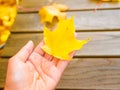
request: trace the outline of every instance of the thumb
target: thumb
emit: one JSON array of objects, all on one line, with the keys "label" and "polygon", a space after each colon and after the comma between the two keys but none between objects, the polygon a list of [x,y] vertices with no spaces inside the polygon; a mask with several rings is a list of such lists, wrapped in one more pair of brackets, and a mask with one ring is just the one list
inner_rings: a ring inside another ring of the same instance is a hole
[{"label": "thumb", "polygon": [[17,53],[14,57],[14,59],[20,60],[24,62],[26,61],[32,52],[34,47],[34,45],[32,41],[30,41]]}]

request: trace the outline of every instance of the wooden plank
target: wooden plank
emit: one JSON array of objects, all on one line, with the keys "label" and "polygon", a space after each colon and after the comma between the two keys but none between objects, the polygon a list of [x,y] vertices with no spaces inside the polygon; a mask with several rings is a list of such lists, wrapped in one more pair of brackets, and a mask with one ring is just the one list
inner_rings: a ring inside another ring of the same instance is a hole
[{"label": "wooden plank", "polygon": [[0,58],[0,88],[3,88],[5,83],[6,74],[7,70],[7,65],[8,59]]},{"label": "wooden plank", "polygon": [[66,89],[71,89],[71,90],[75,89],[79,90],[80,89],[89,89],[93,90],[94,88],[94,90],[98,89],[96,90],[102,89],[107,90],[105,89],[109,90],[113,90],[120,89],[120,58],[80,58],[76,59],[70,63],[70,64],[65,71],[59,84],[57,88]]},{"label": "wooden plank", "polygon": [[[9,39],[6,45],[5,46],[4,50],[3,48],[3,53],[1,54],[1,58],[3,56],[4,58],[4,55],[10,57],[14,55],[16,53],[17,53],[18,50],[23,46],[30,40],[34,41],[35,45],[36,46],[40,41],[41,39],[42,41],[42,34],[38,34],[40,33],[36,34],[32,33],[33,34],[12,34]],[[7,47],[8,44],[8,49]],[[8,50],[9,48],[9,52]]]},{"label": "wooden plank", "polygon": [[[77,31],[119,31],[120,29],[120,10],[104,10],[102,11],[98,11],[95,13],[91,11],[86,11],[88,12],[83,11],[79,12],[68,12],[68,17],[74,16],[75,18],[75,26]],[[15,22],[11,31],[12,32],[41,32],[43,30],[43,26],[40,23],[40,18],[38,14],[36,13],[29,14],[31,13],[27,14],[18,14]]]},{"label": "wooden plank", "polygon": [[15,22],[12,28],[11,32],[35,32],[38,31],[36,32],[42,31],[43,27],[42,29],[43,25],[41,24],[40,23],[40,19],[39,15],[35,13],[36,14],[18,14],[16,18]]},{"label": "wooden plank", "polygon": [[[28,8],[26,9],[19,9],[19,12],[25,12],[29,11],[27,12],[32,11],[38,11],[40,7],[45,5],[49,5],[54,2],[67,5],[69,8],[69,10],[94,10],[99,3],[98,2],[100,1],[94,0],[68,0],[70,1],[64,0],[33,0],[35,1],[31,0],[23,0],[21,4],[21,6]],[[113,9],[120,8],[120,3],[103,3],[102,5],[97,8],[99,9]]]},{"label": "wooden plank", "polygon": [[[70,62],[70,63],[64,73],[57,87],[57,89],[75,89],[107,89],[119,89],[120,87],[120,58],[74,58],[74,60]],[[6,74],[7,64],[7,59],[0,59],[0,88],[3,88],[4,86]]]},{"label": "wooden plank", "polygon": [[[80,39],[87,39],[87,37],[91,37],[91,39],[89,43],[87,44],[80,50],[76,53],[76,57],[120,57],[120,32],[77,32],[77,38]],[[3,51],[2,56],[3,57],[9,57],[13,56],[16,52],[18,52],[19,49],[23,47],[22,46],[26,43],[27,43],[28,40],[33,40],[36,46],[43,38],[43,37],[41,33],[28,33],[30,34],[26,33],[22,33],[20,34],[12,34],[9,39]]]}]

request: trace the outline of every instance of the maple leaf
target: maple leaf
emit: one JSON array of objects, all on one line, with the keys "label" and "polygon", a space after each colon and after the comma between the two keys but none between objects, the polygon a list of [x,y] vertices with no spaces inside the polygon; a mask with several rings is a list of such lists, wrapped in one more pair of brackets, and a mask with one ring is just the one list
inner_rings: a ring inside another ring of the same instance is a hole
[{"label": "maple leaf", "polygon": [[15,20],[16,14],[17,14],[17,10],[16,6],[7,6],[1,5],[0,8],[0,19],[3,25],[0,25],[0,27],[7,27],[7,28],[12,26]]},{"label": "maple leaf", "polygon": [[0,0],[0,44],[4,44],[7,40],[10,34],[10,30],[15,20],[16,15],[17,13],[17,9],[16,0]]},{"label": "maple leaf", "polygon": [[0,34],[0,44],[2,44],[6,42],[10,34],[10,31],[8,30],[3,30],[5,31],[1,31]]},{"label": "maple leaf", "polygon": [[39,10],[39,14],[41,18],[41,23],[43,23],[47,22],[52,23],[54,18],[57,18],[58,20],[58,21],[62,19],[66,19],[66,14],[67,13],[63,12],[60,11],[64,11],[68,9],[67,6],[60,4],[53,3],[55,4],[52,5],[44,6]]},{"label": "maple leaf", "polygon": [[74,35],[75,31],[74,22],[74,18],[70,18],[70,19],[63,20],[59,22],[57,28],[53,31],[49,30],[47,27],[44,27],[44,40],[45,44],[42,48],[45,52],[51,55],[52,55],[57,58],[64,60],[71,60],[71,57],[69,55],[72,51],[76,50],[81,49],[83,45],[87,43],[90,40],[77,40]]}]

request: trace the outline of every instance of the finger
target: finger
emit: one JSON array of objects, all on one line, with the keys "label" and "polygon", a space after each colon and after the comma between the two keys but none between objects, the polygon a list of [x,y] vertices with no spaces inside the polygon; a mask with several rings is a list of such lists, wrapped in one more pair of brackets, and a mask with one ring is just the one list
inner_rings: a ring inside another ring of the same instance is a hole
[{"label": "finger", "polygon": [[59,60],[58,64],[57,62],[57,67],[60,72],[63,73],[63,72],[68,65],[70,61],[68,60],[69,61],[63,60]]},{"label": "finger", "polygon": [[75,31],[74,35],[76,39],[77,36],[77,33]]},{"label": "finger", "polygon": [[45,52],[44,56],[48,61],[52,61],[53,57],[53,56],[46,53]]},{"label": "finger", "polygon": [[32,52],[34,47],[34,45],[32,41],[29,41],[16,55],[13,57],[24,62],[26,61]]},{"label": "finger", "polygon": [[57,66],[57,64],[59,60],[59,59],[54,57],[51,62],[56,66]]},{"label": "finger", "polygon": [[74,51],[70,53],[70,56],[71,58],[75,55],[76,51]]},{"label": "finger", "polygon": [[29,61],[32,61],[32,65],[33,63],[35,67],[38,67],[41,63],[43,59],[44,62],[45,58],[39,54],[35,52],[33,52],[29,58]]},{"label": "finger", "polygon": [[[62,73],[68,65],[70,61],[71,60],[66,61],[68,60],[59,60],[57,64],[58,71],[59,69],[61,72]],[[72,51],[74,52],[70,53],[70,57],[72,58],[76,52],[77,51]]]},{"label": "finger", "polygon": [[33,52],[30,57],[28,61],[32,62],[31,63],[34,67],[34,69],[38,72],[42,79],[43,77],[41,76],[46,76],[44,74],[48,75],[49,76],[52,74],[48,73],[52,71],[51,68],[54,66],[53,63],[52,63],[46,59],[46,58],[35,52]]},{"label": "finger", "polygon": [[34,52],[35,52],[43,56],[45,52],[42,50],[42,46],[44,46],[44,41],[41,41],[35,49]]},{"label": "finger", "polygon": [[42,77],[44,72],[43,71],[41,67],[41,64],[46,61],[47,61],[44,57],[39,54],[35,52],[33,52],[29,58],[28,62],[29,62],[33,65],[34,69],[38,72],[41,77]]}]

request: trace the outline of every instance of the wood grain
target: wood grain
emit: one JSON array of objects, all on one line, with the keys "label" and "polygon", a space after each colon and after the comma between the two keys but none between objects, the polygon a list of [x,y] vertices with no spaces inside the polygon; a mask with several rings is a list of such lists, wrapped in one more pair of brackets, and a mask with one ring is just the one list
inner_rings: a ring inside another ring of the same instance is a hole
[{"label": "wood grain", "polygon": [[[68,12],[68,17],[74,16],[75,20],[75,23],[76,31],[120,31],[120,10],[110,10],[104,11],[105,10],[101,11],[97,11],[95,14],[93,11],[89,11],[85,12],[87,11],[72,12]],[[29,13],[27,14],[18,14],[15,22],[11,31],[12,32],[42,32],[43,30],[43,26],[44,25],[40,24],[40,18],[38,14],[36,13]]]},{"label": "wood grain", "polygon": [[5,83],[6,74],[7,70],[7,65],[8,59],[0,58],[0,88],[3,88]]},{"label": "wood grain", "polygon": [[[36,33],[37,34],[31,33],[33,34],[12,34],[9,39],[6,45],[5,46],[4,50],[3,48],[3,53],[1,54],[1,58],[3,56],[4,58],[4,55],[8,57],[10,57],[17,53],[18,51],[19,50],[30,40],[34,41],[35,45],[36,46],[40,41],[41,39],[42,41],[42,34]],[[9,50],[7,49],[9,48]],[[8,45],[8,48],[7,47]]]},{"label": "wood grain", "polygon": [[66,69],[58,86],[58,88],[65,89],[90,89],[94,90],[98,89],[96,90],[102,89],[107,90],[105,89],[109,90],[113,90],[120,89],[120,58],[78,58],[71,62],[67,69]]},{"label": "wood grain", "polygon": [[[28,8],[26,9],[21,9],[23,8],[19,9],[19,12],[29,12],[38,11],[40,8],[41,7],[45,5],[49,5],[54,2],[67,5],[69,8],[69,10],[94,10],[95,9],[97,5],[99,5],[99,1],[95,0],[68,0],[70,1],[64,0],[33,0],[35,1],[31,0],[23,0],[21,4],[21,6]],[[108,2],[110,3],[105,3],[101,4],[98,8],[99,9],[120,9],[120,3],[112,3]]]},{"label": "wood grain", "polygon": [[[120,58],[74,58],[70,63],[62,76],[62,77],[57,87],[57,89],[89,89],[119,89],[120,87]],[[4,86],[6,74],[7,66],[8,59],[2,59],[4,58],[0,59],[0,88],[3,88]]]},{"label": "wood grain", "polygon": [[[80,50],[76,53],[76,57],[120,57],[120,32],[77,32],[77,38],[82,40],[83,39],[87,39],[89,37],[91,38],[90,42],[87,43],[89,44],[87,44]],[[26,42],[32,39],[36,46],[43,38],[43,37],[42,33],[23,33],[25,34],[21,33],[23,34],[12,34],[9,39],[3,51],[2,56],[3,57],[9,57],[13,56],[17,51],[18,53],[18,50],[24,46]]]}]

